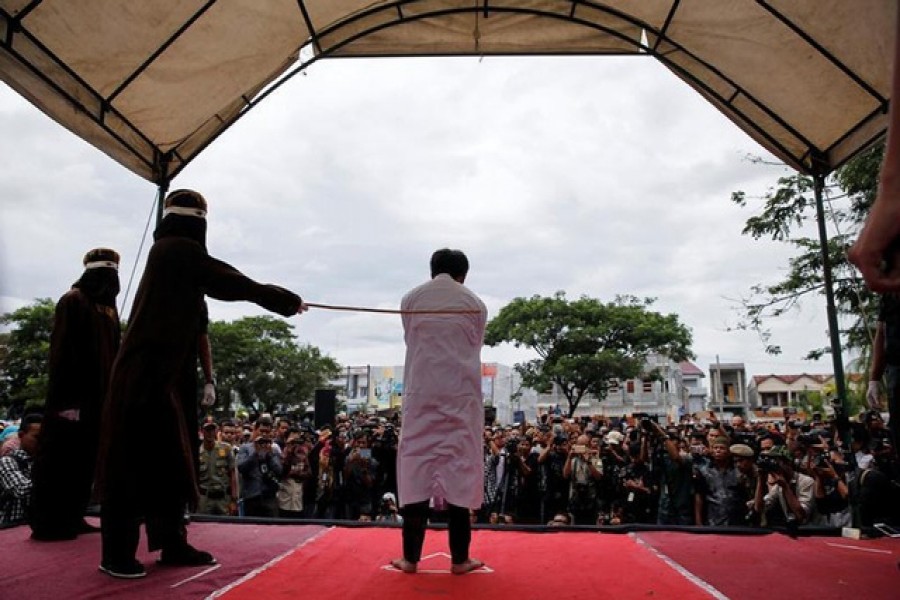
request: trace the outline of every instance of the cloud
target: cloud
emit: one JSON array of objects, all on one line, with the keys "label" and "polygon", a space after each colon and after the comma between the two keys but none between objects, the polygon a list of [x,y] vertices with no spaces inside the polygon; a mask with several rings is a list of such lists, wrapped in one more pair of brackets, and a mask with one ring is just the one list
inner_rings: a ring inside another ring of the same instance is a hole
[{"label": "cloud", "polygon": [[[489,58],[326,60],[313,65],[248,114],[183,171],[172,186],[199,188],[210,201],[209,251],[259,280],[287,286],[315,303],[395,308],[404,292],[427,279],[429,253],[443,245],[465,249],[473,265],[468,284],[483,297],[494,315],[512,298],[565,290],[571,299],[584,294],[609,301],[617,294],[657,297],[657,310],[676,313],[694,332],[698,366],[706,370],[718,354],[723,362],[746,362],[749,372],[831,372],[830,363],[806,364],[799,360],[810,346],[827,345],[824,302],[807,302],[798,322],[776,329],[784,357],[768,357],[753,333],[726,331],[737,319],[732,302],[756,282],[776,281],[791,250],[776,243],[753,241],[739,233],[751,212],[728,201],[732,190],[760,196],[781,173],[778,169],[749,163],[744,155],[769,155],[658,63],[636,57]],[[157,190],[40,114],[8,88],[0,89],[0,147],[6,159],[0,169],[0,311],[10,311],[38,297],[58,297],[80,273],[80,257],[91,247],[108,244],[123,253],[123,289],[136,262],[132,298],[150,240],[140,244]],[[291,321],[301,342],[314,344],[344,364],[400,364],[403,359],[402,330],[397,316],[342,313],[316,309]],[[210,302],[213,319],[232,319],[263,312],[251,304]],[[529,356],[525,350],[501,347],[484,350],[484,359],[511,363]]]}]

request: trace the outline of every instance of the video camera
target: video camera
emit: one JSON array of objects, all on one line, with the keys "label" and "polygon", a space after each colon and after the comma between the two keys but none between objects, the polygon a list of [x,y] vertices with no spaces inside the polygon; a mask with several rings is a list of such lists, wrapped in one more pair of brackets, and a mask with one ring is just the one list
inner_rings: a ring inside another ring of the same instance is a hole
[{"label": "video camera", "polygon": [[757,458],[756,465],[760,472],[765,473],[773,473],[781,471],[781,466],[780,461],[776,458],[762,454]]},{"label": "video camera", "polygon": [[647,413],[634,413],[633,416],[635,419],[639,419],[641,429],[646,431],[651,432],[655,430],[653,423],[658,423],[658,415],[651,415]]},{"label": "video camera", "polygon": [[886,435],[876,435],[878,436],[873,436],[869,445],[872,452],[877,454],[891,450],[892,446],[891,439]]},{"label": "video camera", "polygon": [[397,436],[395,427],[391,424],[385,424],[383,432],[380,437],[380,441],[384,446],[389,447],[397,443]]},{"label": "video camera", "polygon": [[815,456],[813,462],[814,467],[818,469],[825,469],[829,467],[830,456],[828,452],[824,452]]}]

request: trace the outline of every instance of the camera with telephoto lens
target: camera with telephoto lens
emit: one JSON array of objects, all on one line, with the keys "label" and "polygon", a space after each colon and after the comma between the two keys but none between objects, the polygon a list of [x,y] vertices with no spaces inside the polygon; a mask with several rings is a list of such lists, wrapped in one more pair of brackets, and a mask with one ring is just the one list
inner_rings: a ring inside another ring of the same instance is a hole
[{"label": "camera with telephoto lens", "polygon": [[768,456],[764,454],[761,454],[756,461],[756,465],[760,472],[767,473],[773,473],[781,470],[781,466],[779,460],[774,457]]},{"label": "camera with telephoto lens", "polygon": [[554,444],[558,446],[564,444],[568,442],[568,438],[566,435],[562,434],[557,434],[554,438],[553,440]]},{"label": "camera with telephoto lens", "polygon": [[513,437],[506,440],[505,444],[505,448],[506,452],[510,455],[514,455],[517,453],[519,442],[518,438]]},{"label": "camera with telephoto lens", "polygon": [[830,431],[823,429],[815,429],[798,436],[798,441],[803,444],[808,446],[813,445],[822,445],[822,439],[829,440],[832,436]]}]

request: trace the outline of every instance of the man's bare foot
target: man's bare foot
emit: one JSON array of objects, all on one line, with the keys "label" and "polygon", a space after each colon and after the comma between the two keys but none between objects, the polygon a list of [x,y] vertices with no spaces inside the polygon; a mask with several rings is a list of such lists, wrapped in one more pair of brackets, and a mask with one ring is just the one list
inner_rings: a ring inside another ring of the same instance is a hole
[{"label": "man's bare foot", "polygon": [[469,559],[461,564],[453,564],[451,567],[451,572],[456,575],[461,575],[485,566],[481,561],[474,559]]},{"label": "man's bare foot", "polygon": [[403,572],[408,574],[412,574],[416,573],[417,569],[417,564],[409,561],[403,558],[391,560],[391,566]]}]

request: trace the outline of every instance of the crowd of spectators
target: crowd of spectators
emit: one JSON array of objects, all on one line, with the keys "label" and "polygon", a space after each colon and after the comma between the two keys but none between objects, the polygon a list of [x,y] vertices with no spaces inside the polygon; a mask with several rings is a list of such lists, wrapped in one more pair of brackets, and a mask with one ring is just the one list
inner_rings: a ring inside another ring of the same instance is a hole
[{"label": "crowd of spectators", "polygon": [[[678,423],[665,423],[648,414],[612,419],[597,416],[565,418],[557,414],[542,414],[536,423],[485,426],[483,443],[485,503],[471,518],[479,523],[566,526],[646,524],[722,527],[832,527],[900,525],[900,468],[888,428],[878,412],[870,411],[838,428],[835,420],[818,418],[749,423],[738,416],[723,424],[711,413],[687,416]],[[253,517],[402,522],[397,503],[396,452],[402,425],[398,415],[390,417],[340,413],[335,423],[315,428],[310,421],[262,415],[252,421],[233,419],[204,422],[198,435],[200,504],[197,513]],[[10,423],[0,459],[0,527],[18,524],[27,518],[30,460],[41,418],[32,415],[18,428]]]},{"label": "crowd of spectators", "polygon": [[[230,419],[204,423],[202,429],[208,438],[215,431],[217,444],[227,444],[230,461],[209,441],[205,442],[208,455],[201,450],[199,474],[201,497],[201,512],[252,517],[270,517],[339,520],[373,520],[399,522],[397,503],[396,459],[399,425],[396,419],[355,415],[351,418],[341,413],[334,423],[315,429],[308,420],[295,421],[287,417],[273,418],[265,414],[251,422]],[[221,500],[212,504],[205,499]]]},{"label": "crowd of spectators", "polygon": [[[900,522],[900,471],[889,433],[879,413],[871,411],[846,424],[847,442],[833,419],[823,420],[817,414],[807,421],[788,418],[780,422],[748,423],[738,416],[723,424],[712,412],[684,417],[679,423],[658,422],[656,417],[638,414],[625,418],[540,416],[536,423],[484,427],[484,506],[471,514],[473,521],[483,523],[563,526],[645,524],[726,527],[843,527]],[[234,490],[217,514],[270,517],[399,522],[396,497],[396,450],[402,424],[394,418],[340,413],[334,424],[315,429],[310,422],[262,416],[251,423],[229,420],[205,425],[232,450],[233,463],[231,480],[216,486],[215,496]],[[201,481],[207,470],[201,463]]]}]

